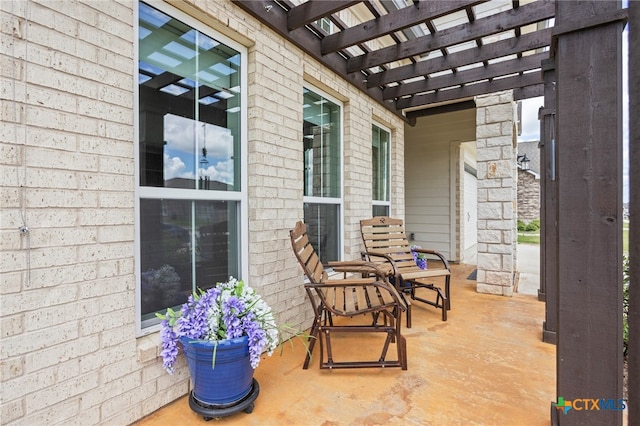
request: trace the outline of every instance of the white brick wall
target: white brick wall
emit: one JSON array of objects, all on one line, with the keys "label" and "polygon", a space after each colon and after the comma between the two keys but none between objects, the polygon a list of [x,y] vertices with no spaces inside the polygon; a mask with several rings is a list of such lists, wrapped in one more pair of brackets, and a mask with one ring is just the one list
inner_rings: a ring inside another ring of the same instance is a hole
[{"label": "white brick wall", "polygon": [[[134,204],[135,200],[134,75],[135,2],[108,0],[80,2],[41,0],[1,2],[0,9],[1,114],[0,149],[0,273],[0,420],[2,424],[128,424],[187,393],[190,383],[184,362],[180,362],[175,375],[165,374],[159,357],[158,334],[137,338],[135,324]],[[345,173],[345,259],[357,258],[361,248],[357,220],[371,214],[371,125],[374,118],[392,130],[392,179],[401,183],[404,161],[403,122],[284,41],[228,1],[192,1],[179,3],[180,8],[249,47],[248,109],[249,219],[249,280],[275,309],[280,322],[306,329],[310,324],[310,306],[302,287],[303,275],[291,252],[288,231],[303,216],[302,167],[302,86],[317,85],[345,101],[344,143]],[[394,214],[404,215],[404,190],[400,185],[391,192]],[[22,236],[17,229],[25,223],[30,232]]]}]

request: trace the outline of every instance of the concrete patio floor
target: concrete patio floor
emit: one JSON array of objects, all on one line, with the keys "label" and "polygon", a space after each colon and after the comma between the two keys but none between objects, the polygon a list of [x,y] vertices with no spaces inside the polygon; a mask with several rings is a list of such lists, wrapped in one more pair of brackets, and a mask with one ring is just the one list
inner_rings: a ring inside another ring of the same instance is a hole
[{"label": "concrete patio floor", "polygon": [[[508,425],[549,425],[551,402],[555,401],[555,346],[541,342],[542,322],[544,318],[544,304],[530,294],[516,294],[512,297],[478,294],[475,290],[475,281],[466,279],[476,267],[471,265],[452,265],[452,308],[446,322],[442,322],[439,311],[418,302],[413,305],[413,328],[402,331],[407,341],[408,371],[397,368],[379,369],[319,370],[316,359],[306,371],[301,368],[305,353],[304,345],[294,338],[293,346],[286,344],[282,353],[264,358],[254,374],[261,389],[252,414],[242,412],[212,421],[220,425]],[[190,409],[187,397],[183,397],[137,422],[137,426],[211,424]],[[333,338],[334,354],[361,354],[363,349],[374,344],[363,338]],[[395,356],[395,345],[388,354]]]}]

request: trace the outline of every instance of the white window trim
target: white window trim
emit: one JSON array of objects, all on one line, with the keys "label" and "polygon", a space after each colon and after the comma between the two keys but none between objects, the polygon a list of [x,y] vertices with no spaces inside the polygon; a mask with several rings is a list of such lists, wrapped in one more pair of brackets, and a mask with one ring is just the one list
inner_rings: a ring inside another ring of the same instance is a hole
[{"label": "white window trim", "polygon": [[[240,278],[249,276],[248,219],[248,105],[248,50],[241,44],[208,26],[202,22],[163,1],[157,0],[145,0],[144,3],[154,7],[172,17],[230,47],[239,52],[241,57],[241,70],[240,83],[241,91],[240,130],[241,134],[240,141],[241,156],[240,165],[241,186],[239,191],[227,192],[223,194],[212,191],[191,192],[187,195],[179,195],[180,189],[144,187],[140,187],[139,154],[139,93],[138,89],[139,73],[138,65],[139,59],[139,11],[138,2],[135,2],[133,17],[134,33],[134,69],[133,78],[134,108],[134,158],[135,164],[134,177],[135,181],[134,224],[135,233],[134,246],[135,272],[136,276],[135,297],[136,336],[139,337],[158,332],[160,328],[160,324],[142,328],[140,281],[141,274],[140,265],[141,248],[140,243],[140,198],[165,198],[168,193],[172,193],[172,199],[207,200],[223,200],[240,201],[240,262],[239,269],[242,274]],[[173,191],[177,192],[174,197]]]}]

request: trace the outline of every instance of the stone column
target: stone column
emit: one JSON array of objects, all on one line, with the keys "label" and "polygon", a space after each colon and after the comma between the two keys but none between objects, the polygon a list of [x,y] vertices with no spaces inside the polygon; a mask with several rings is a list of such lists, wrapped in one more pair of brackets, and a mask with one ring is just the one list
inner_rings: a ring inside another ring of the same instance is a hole
[{"label": "stone column", "polygon": [[511,296],[513,291],[517,241],[516,208],[517,186],[516,153],[514,131],[514,108],[512,90],[476,97],[476,123],[478,198],[477,292]]}]

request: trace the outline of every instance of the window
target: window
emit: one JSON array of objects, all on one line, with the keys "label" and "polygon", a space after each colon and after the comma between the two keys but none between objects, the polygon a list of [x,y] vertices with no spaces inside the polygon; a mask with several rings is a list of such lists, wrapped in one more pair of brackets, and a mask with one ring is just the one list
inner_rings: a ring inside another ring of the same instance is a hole
[{"label": "window", "polygon": [[137,254],[140,330],[159,323],[154,314],[170,307],[178,308],[197,287],[206,289],[230,277],[241,277],[241,239],[243,180],[242,176],[243,140],[243,98],[241,94],[246,60],[239,47],[231,47],[230,42],[187,24],[191,19],[166,6],[161,10],[139,2],[138,97],[138,195]]},{"label": "window", "polygon": [[310,240],[323,262],[339,260],[341,251],[341,232],[342,178],[341,174],[342,160],[342,109],[340,105],[324,96],[305,88],[303,94],[304,193],[304,218]]},{"label": "window", "polygon": [[333,34],[334,26],[333,22],[328,18],[324,17],[317,21],[316,20],[316,24],[328,34]]},{"label": "window", "polygon": [[373,190],[372,198],[373,202],[373,216],[389,216],[390,212],[390,132],[374,124],[372,127],[372,164],[373,180],[372,184]]}]

